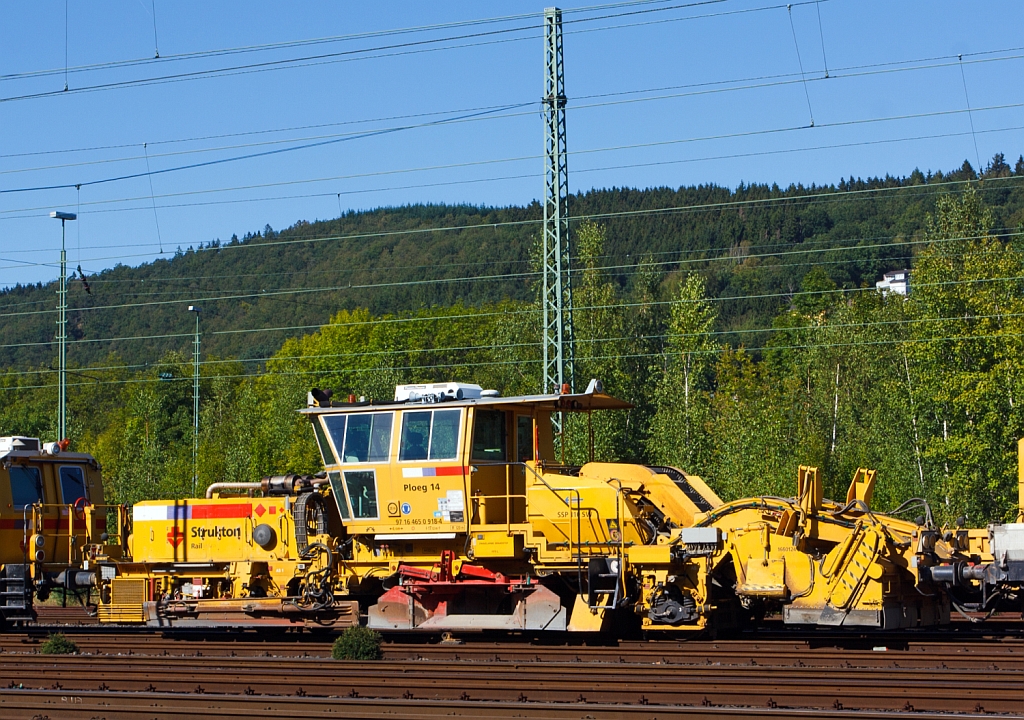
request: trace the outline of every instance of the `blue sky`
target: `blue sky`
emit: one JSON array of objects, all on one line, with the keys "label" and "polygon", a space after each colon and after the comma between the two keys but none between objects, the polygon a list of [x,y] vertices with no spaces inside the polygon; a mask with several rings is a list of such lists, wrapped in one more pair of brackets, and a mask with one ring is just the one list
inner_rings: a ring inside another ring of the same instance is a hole
[{"label": "blue sky", "polygon": [[[156,39],[152,0],[97,3],[69,0],[67,46],[69,92],[65,92],[65,2],[0,3],[0,192],[0,259],[0,285],[53,280],[61,232],[49,209],[79,211],[81,220],[68,226],[69,259],[91,273],[119,263],[138,264],[178,248],[263,228],[336,217],[343,210],[426,202],[502,205],[528,203],[542,195],[542,121],[537,104],[543,85],[541,3],[421,2],[341,3],[198,2],[155,0]],[[831,0],[800,4],[728,0],[704,3],[646,2],[582,11],[564,4],[570,189],[750,183],[832,183],[842,177],[954,168],[1004,151],[1012,162],[1024,149],[1024,97],[1019,80],[1024,63],[1023,6],[1018,2]],[[331,144],[179,171],[173,168],[327,141]],[[520,15],[498,22],[351,38],[366,33]],[[209,51],[275,44],[293,45],[224,54]],[[11,192],[18,189],[81,184],[82,188]],[[296,45],[297,41],[343,37],[348,38]],[[806,79],[801,81],[794,31]],[[96,87],[142,80],[137,86]],[[365,133],[420,125],[373,136]]]}]

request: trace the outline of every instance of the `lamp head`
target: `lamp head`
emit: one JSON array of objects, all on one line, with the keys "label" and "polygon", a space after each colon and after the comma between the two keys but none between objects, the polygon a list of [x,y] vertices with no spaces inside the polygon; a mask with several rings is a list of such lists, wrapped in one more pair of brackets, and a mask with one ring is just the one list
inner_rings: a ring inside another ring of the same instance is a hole
[{"label": "lamp head", "polygon": [[191,312],[198,314],[201,312],[201,308],[198,306],[194,305],[190,305],[189,307],[188,305],[188,311]]},{"label": "lamp head", "polygon": [[59,211],[51,211],[50,217],[56,219],[61,219],[62,221],[66,221],[70,220],[72,221],[77,219],[77,215],[74,213]]}]

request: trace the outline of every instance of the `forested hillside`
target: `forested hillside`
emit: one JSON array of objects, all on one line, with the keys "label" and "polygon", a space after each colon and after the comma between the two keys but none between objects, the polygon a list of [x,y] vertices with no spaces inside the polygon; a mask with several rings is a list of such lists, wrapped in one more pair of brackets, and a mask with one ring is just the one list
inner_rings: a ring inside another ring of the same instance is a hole
[{"label": "forested hillside", "polygon": [[[880,470],[874,506],[889,510],[914,497],[943,521],[965,514],[973,526],[1014,516],[1016,439],[1024,433],[1024,253],[1018,247],[1024,213],[1024,159],[1012,170],[997,156],[979,183],[968,165],[957,174],[845,182],[831,188],[690,188],[677,191],[600,191],[574,198],[574,214],[589,217],[577,224],[574,293],[578,385],[595,376],[637,408],[595,419],[596,458],[672,464],[702,475],[724,497],[793,493],[797,464],[821,466],[829,496],[840,497],[858,466]],[[301,225],[135,269],[120,268],[94,279],[93,294],[171,304],[94,311],[112,337],[169,331],[145,324],[160,316],[179,318],[181,337],[130,344],[75,344],[72,351],[99,346],[69,386],[71,440],[101,460],[112,499],[122,502],[192,493],[190,325],[181,305],[195,299],[170,282],[195,283],[195,294],[233,269],[235,279],[218,281],[225,294],[284,287],[345,287],[318,293],[206,302],[198,490],[215,481],[250,480],[271,472],[315,472],[319,462],[309,429],[296,412],[311,387],[386,398],[398,382],[460,380],[514,394],[539,390],[540,337],[535,277],[529,276],[535,224],[501,225],[535,218],[539,208],[492,210],[420,207],[355,214],[321,226]],[[56,395],[53,373],[11,369],[5,376],[0,432],[53,437]],[[882,270],[910,266],[913,272],[909,298],[873,290]],[[572,462],[586,461],[586,434],[570,425],[565,446]],[[499,281],[439,282],[436,277],[509,274]],[[470,224],[470,230],[392,235],[381,233]],[[6,295],[7,302],[26,302],[46,288],[21,288]],[[42,319],[16,315],[8,335],[24,330]],[[295,242],[359,231],[359,240]],[[277,334],[225,331],[288,326]],[[82,333],[95,316],[83,313]]]},{"label": "forested hillside", "polygon": [[[505,299],[532,299],[531,254],[539,233],[540,205],[524,207],[414,206],[348,213],[335,221],[300,222],[281,232],[268,229],[223,241],[196,237],[196,244],[167,258],[135,267],[119,266],[88,278],[91,294],[78,282],[70,283],[69,363],[82,367],[104,362],[111,356],[131,366],[155,362],[170,350],[188,351],[192,319],[184,309],[195,302],[204,308],[204,348],[214,355],[246,360],[267,358],[286,340],[325,323],[337,310],[365,308],[378,315],[458,302],[473,306]],[[719,329],[746,329],[768,325],[811,267],[820,264],[841,288],[874,283],[884,271],[907,265],[938,196],[977,174],[966,161],[961,169],[950,174],[913,172],[904,178],[848,179],[827,187],[744,185],[734,190],[712,186],[678,188],[596,190],[571,198],[572,215],[597,219],[606,231],[606,250],[601,262],[621,288],[630,285],[637,262],[647,258],[669,282],[677,272],[702,271],[712,296],[744,298],[720,304]],[[0,294],[5,341],[0,345],[0,368],[49,368],[54,362],[55,284],[11,287]],[[1024,194],[1013,179],[1024,174],[1024,158],[1013,169],[998,154],[982,174],[989,180],[978,189],[993,213],[996,228],[1014,228],[1024,220]]]}]

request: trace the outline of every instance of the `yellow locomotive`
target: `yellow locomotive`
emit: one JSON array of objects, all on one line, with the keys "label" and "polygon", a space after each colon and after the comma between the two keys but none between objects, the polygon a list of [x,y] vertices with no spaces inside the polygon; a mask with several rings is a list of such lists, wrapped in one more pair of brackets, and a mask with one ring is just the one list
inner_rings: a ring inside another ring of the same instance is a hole
[{"label": "yellow locomotive", "polygon": [[339,627],[361,623],[384,630],[596,631],[627,627],[682,632],[734,625],[775,612],[792,624],[894,628],[935,625],[949,621],[950,611],[1019,607],[1024,573],[1024,524],[997,525],[984,529],[936,528],[928,515],[912,523],[872,511],[873,470],[859,470],[843,503],[824,499],[817,468],[800,467],[794,498],[753,497],[724,504],[701,479],[676,468],[593,462],[574,468],[556,460],[552,414],[605,412],[631,407],[592,382],[585,392],[505,398],[477,386],[454,383],[398,386],[394,400],[335,402],[328,392],[313,391],[303,412],[311,423],[326,470],[315,477],[279,476],[252,483],[214,484],[203,499],[137,503],[125,554],[94,555],[88,568],[98,589],[101,621],[155,625],[293,625]]},{"label": "yellow locomotive", "polygon": [[67,452],[67,443],[41,443],[39,439],[27,437],[1,437],[0,442],[0,616],[7,622],[21,622],[34,620],[33,595],[43,599],[55,588],[64,589],[65,597],[74,593],[88,594],[93,584],[92,563],[97,556],[113,559],[121,558],[123,537],[107,533],[108,514],[111,518],[125,517],[123,508],[105,506],[99,464],[88,454]]}]

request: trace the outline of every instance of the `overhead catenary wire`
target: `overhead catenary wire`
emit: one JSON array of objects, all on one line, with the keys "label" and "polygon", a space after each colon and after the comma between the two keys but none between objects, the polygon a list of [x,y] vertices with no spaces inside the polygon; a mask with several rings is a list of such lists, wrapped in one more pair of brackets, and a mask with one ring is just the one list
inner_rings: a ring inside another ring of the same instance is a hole
[{"label": "overhead catenary wire", "polygon": [[[990,57],[994,55],[1023,51],[1023,46],[948,56],[934,56],[915,59],[846,66],[838,71],[860,71],[845,77],[860,77],[893,71],[900,72],[940,68],[963,63],[963,56],[976,57],[967,63],[1000,61],[1021,59],[1024,55],[1019,54],[1003,57]],[[411,119],[443,115],[472,113],[484,110],[494,110],[504,106],[486,106],[403,114],[391,116],[228,133],[150,141],[151,145],[176,144],[257,135]],[[799,73],[783,73],[705,82],[579,95],[571,98],[570,103],[584,100],[625,96],[673,90],[706,88],[725,85],[727,90],[761,89],[804,81]],[[140,142],[0,154],[5,159],[42,155],[91,152],[115,149],[139,148]],[[16,172],[78,166],[85,163],[72,163],[63,165],[16,169]],[[93,162],[118,162],[140,159],[137,155]],[[185,152],[203,152],[229,148],[216,147],[193,150]],[[162,157],[181,153],[162,153],[152,157]],[[258,144],[227,146],[230,147],[252,147]],[[684,94],[665,96],[671,98],[688,96]],[[914,65],[921,63],[933,63],[928,65]]]},{"label": "overhead catenary wire", "polygon": [[[526,314],[535,313],[536,309],[525,309],[490,312],[472,312],[462,315],[448,315],[423,317],[413,316],[393,318],[373,318],[363,321],[282,327],[239,329],[210,332],[213,336],[255,332],[290,331],[312,329],[320,329],[337,326],[403,323],[484,317],[498,315]],[[792,299],[797,296],[841,295],[869,290],[868,288],[837,288],[826,290],[773,293],[754,295],[706,297],[702,300],[709,303],[737,300],[747,301],[758,299]],[[983,284],[993,282],[1018,281],[1024,280],[1024,276],[1007,276],[978,279],[946,281],[930,283],[915,283],[916,288]],[[579,311],[618,309],[643,306],[655,307],[671,305],[679,301],[673,299],[640,303],[621,302],[602,305],[578,307]],[[178,333],[164,335],[130,336],[76,340],[76,344],[174,338],[184,336]],[[207,303],[219,300],[253,297],[273,297],[276,293],[256,293],[251,295],[213,296],[204,298],[198,301]],[[8,349],[51,345],[52,341],[0,345],[0,349]],[[132,307],[179,304],[181,299],[165,301],[155,301],[126,305]],[[624,267],[632,268],[636,265],[584,269],[578,270],[580,274]],[[347,289],[346,285],[333,288],[306,289],[302,292]],[[122,305],[76,309],[107,309],[111,307],[126,307]],[[414,283],[435,283],[439,280],[414,281]],[[33,314],[38,312],[25,313],[11,313],[6,316]],[[948,242],[965,240],[970,238],[950,238]],[[533,276],[537,273],[519,273],[518,276]],[[658,263],[640,263],[641,266],[654,266]],[[735,331],[722,331],[723,334],[735,334]],[[1024,235],[1023,231],[1011,234],[1016,236]],[[374,286],[379,287],[390,284],[382,283]],[[778,330],[788,330],[793,328],[779,328]]]},{"label": "overhead catenary wire", "polygon": [[[831,189],[823,192],[809,192],[799,195],[772,196],[765,198],[748,198],[710,203],[598,213],[570,216],[570,222],[644,215],[656,215],[710,211],[737,206],[757,206],[777,203],[795,205],[844,201],[851,196],[862,196],[868,194],[901,191],[910,196],[944,194],[949,192],[940,188],[956,185],[963,186],[971,182],[962,180],[951,180],[918,185],[906,185],[844,190]],[[269,241],[228,244],[217,247],[218,251],[265,248],[290,244],[305,244],[317,242],[339,241],[427,234],[432,233],[533,225],[540,224],[539,218],[513,221],[486,222],[449,226],[438,226],[391,231],[296,238],[275,238]],[[149,257],[152,253],[140,253],[133,255],[123,254],[90,259],[96,261],[116,259],[121,260],[133,257]],[[988,182],[1019,181],[1021,176],[1008,176],[997,178],[990,178]],[[49,266],[53,263],[33,263],[17,261],[23,265]]]},{"label": "overhead catenary wire", "polygon": [[971,110],[971,105],[966,80],[966,78],[962,62],[962,56],[958,56],[960,63],[959,67],[962,80],[963,87],[967,108],[967,112],[971,130],[971,133],[976,153],[976,157],[979,167],[979,173],[981,168],[981,161],[973,119],[973,114]]},{"label": "overhead catenary wire", "polygon": [[[874,250],[907,246],[931,245],[989,238],[1003,239],[1024,236],[1024,232],[1002,231],[983,236],[912,240],[889,237],[897,242],[807,248],[761,253],[745,253],[738,256],[732,253],[732,248],[711,248],[701,251],[706,253],[722,251],[728,254],[684,259],[656,260],[646,255],[636,262],[582,268],[578,267],[571,271],[573,275],[582,275],[588,272],[610,272],[617,275],[629,275],[642,268],[661,268],[674,265],[680,269],[685,265],[758,260],[791,256],[806,256],[815,254]],[[401,286],[441,284],[461,282],[473,283],[534,278],[541,274],[538,270],[489,275],[478,275],[450,277],[438,277],[415,280],[340,285],[311,289],[301,289],[296,292],[360,291]],[[155,304],[174,304],[184,297],[192,297],[198,289],[192,287],[171,291],[148,292],[128,291],[133,296],[177,295],[179,299]],[[774,269],[797,266],[857,262],[853,259],[825,261],[819,259],[796,263],[759,265],[759,269]],[[208,296],[197,302],[213,302],[220,299],[271,298],[275,294],[260,290],[247,295]],[[75,310],[91,310],[148,306],[152,302],[122,305],[82,307]],[[910,260],[911,256],[886,256],[877,260]],[[293,290],[282,290],[279,294],[291,294]],[[971,256],[980,254],[972,251]]]},{"label": "overhead catenary wire", "polygon": [[[404,131],[422,127],[433,126],[457,121],[467,116],[459,117],[406,126],[367,131],[362,133],[301,144],[296,146],[245,154],[240,156],[203,161],[180,166],[159,169],[150,175],[167,173],[213,166],[231,162],[326,146],[342,142]],[[75,186],[73,182],[23,188],[8,188],[0,189],[0,194],[5,194],[64,189]],[[89,180],[76,184],[80,185],[92,186],[140,178],[148,173],[129,173],[119,176]],[[501,109],[507,109],[516,106],[506,106]],[[476,114],[485,114],[491,111],[484,111]]]},{"label": "overhead catenary wire", "polygon": [[[669,256],[699,255],[691,260],[680,257],[664,264],[704,263],[716,261],[758,259],[785,255],[788,251],[753,252],[770,248],[791,247],[789,243],[778,241],[773,243],[757,244],[746,247],[746,254],[739,257],[733,255],[707,256],[707,252],[729,252],[730,247],[686,248],[644,253],[640,264],[652,262],[654,257]],[[918,244],[923,241],[905,240],[902,236],[880,235],[881,236],[809,239],[800,244],[800,250],[791,250],[788,254],[806,254],[844,250],[873,249]],[[126,282],[147,283],[193,283],[204,280],[239,279],[301,275],[307,276],[323,274],[336,276],[340,273],[335,267],[284,272],[242,273],[180,277],[148,277],[132,281],[122,278],[114,280],[92,279],[92,285],[115,284],[122,287]],[[403,269],[441,269],[503,265],[511,266],[529,264],[532,260],[507,258],[483,261],[418,265],[392,265],[377,270],[390,272]],[[1002,239],[1015,236],[1015,228],[991,228],[987,237]],[[51,303],[50,299],[1,304],[3,308]],[[975,236],[932,240],[933,243],[951,242],[955,240],[975,240],[985,236]],[[884,256],[884,260],[910,260],[909,256]],[[593,256],[598,259],[619,257],[614,252]],[[846,247],[834,243],[865,243],[873,244]],[[764,268],[788,267],[792,265],[759,265]],[[125,293],[135,296],[147,294],[132,290]],[[192,292],[192,288],[173,291],[181,294]],[[851,260],[835,260],[827,263],[847,263]],[[813,245],[829,245],[816,250]],[[574,256],[572,261],[577,262],[582,258]],[[883,239],[896,242],[880,243]],[[811,262],[819,264],[824,261],[816,260]]]},{"label": "overhead catenary wire", "polygon": [[[345,141],[423,127],[456,122],[462,118],[455,118],[417,125],[389,128],[286,147],[276,150],[260,152],[161,169],[156,173],[167,173],[206,167],[244,160],[282,154]],[[716,139],[724,139],[791,132],[808,129],[807,126],[793,126],[689,138],[654,141],[632,145],[620,145],[614,150],[624,150],[639,146],[651,147]],[[95,179],[79,183],[63,183],[22,187],[0,188],[0,195],[39,192],[43,190],[63,189],[83,185],[97,185],[138,178],[147,173],[131,173],[117,176]],[[948,110],[888,117],[841,121],[822,124],[818,128],[835,128],[876,123],[954,115],[969,112],[965,110]],[[989,107],[981,110],[1006,110],[1024,107],[1024,103],[1008,103]]]},{"label": "overhead catenary wire", "polygon": [[[799,83],[806,87],[808,80],[802,72],[794,75],[788,74],[748,79],[752,81],[766,79],[771,81],[737,85],[742,79],[657,88],[585,95],[569,101],[573,111],[597,109],[623,104],[678,99],[708,94],[770,88]],[[424,117],[464,112],[464,116],[446,119],[443,123],[426,123],[421,127],[430,127],[461,122],[485,121],[528,116],[533,114],[534,110],[519,112],[499,112],[504,109],[535,106],[541,101],[525,101],[513,105],[466,109],[462,111],[443,111],[397,116],[391,119]],[[357,136],[361,138],[365,136],[364,132],[357,132],[257,141],[232,145],[193,149],[161,153],[153,157],[166,157],[309,141]],[[934,59],[926,59],[918,61],[903,61],[851,67],[869,69],[854,73],[833,75],[833,79],[852,78],[883,73],[912,71],[945,67],[955,63],[947,62],[937,64],[903,67],[908,62],[928,62]],[[136,156],[121,157],[26,168],[16,168],[0,171],[0,175],[96,165],[117,162],[127,162],[143,158]],[[967,113],[1011,109],[1021,105],[1003,105],[971,109],[968,101],[968,108],[943,112],[870,119],[869,122],[922,118],[946,114]],[[682,88],[703,88],[684,93],[587,103],[580,103],[581,100],[633,95]],[[63,151],[42,151],[43,154],[58,152],[83,152],[100,149],[138,147],[137,143],[131,144]],[[1024,53],[1010,56],[995,58],[980,58],[972,62],[987,62],[1024,59]],[[292,128],[213,136],[217,138],[242,136],[258,133],[290,132]],[[303,126],[307,128],[331,127],[348,124],[358,124],[377,121],[366,120]],[[418,125],[410,127],[380,128],[378,132],[401,129],[414,129],[422,126]],[[192,142],[201,138],[163,141],[169,143]],[[783,130],[800,130],[809,127],[801,124]],[[249,154],[238,158],[221,160],[232,162],[239,159],[250,159]],[[281,150],[286,151],[306,149],[305,145]],[[20,157],[28,154],[22,153],[0,157]],[[845,123],[830,123],[825,127],[836,127]],[[975,55],[989,55],[988,50]],[[958,56],[958,63],[962,66],[962,56]],[[180,169],[192,169],[191,164]],[[771,130],[754,132],[778,132]],[[717,137],[701,139],[722,139]]]},{"label": "overhead catenary wire", "polygon": [[786,8],[791,29],[803,88],[809,113],[810,121],[809,126],[814,128],[814,118],[805,74],[792,15],[792,6],[790,3]]},{"label": "overhead catenary wire", "polygon": [[[932,323],[974,323],[987,320],[1003,320],[1024,318],[1024,313],[1002,313],[993,315],[928,317],[846,323],[831,323],[759,328],[746,328],[686,333],[667,333],[596,338],[579,338],[582,345],[605,343],[644,342],[698,337],[717,338],[770,333],[785,335],[832,332],[842,330],[882,327],[899,327]],[[319,353],[242,358],[214,358],[200,361],[201,366],[240,365],[252,363],[267,363],[284,364],[291,361],[314,360],[331,360],[389,356],[405,356],[421,354],[438,354],[501,350],[542,346],[539,341],[495,344],[428,347],[410,347],[337,353]],[[174,362],[162,360],[131,365],[85,366],[79,369],[94,372],[137,370],[169,365]],[[875,341],[860,341],[856,344],[881,344],[911,342],[935,342],[967,338],[967,336],[945,337],[937,336],[918,338],[888,338]],[[753,349],[766,350],[830,348],[844,344],[815,342],[799,345],[767,345]],[[18,371],[7,371],[0,373],[0,377],[7,377],[50,374],[57,371],[49,368]],[[707,350],[688,350],[678,354],[716,354],[722,351],[723,346]],[[1024,333],[994,332],[988,336],[1024,336]],[[157,337],[181,338],[192,337],[193,333],[179,333],[173,335]],[[471,320],[494,313],[482,313],[458,317]],[[585,310],[606,310],[619,305],[581,308]],[[374,323],[368,320],[363,323],[341,323],[329,327]],[[355,368],[336,368],[335,372],[350,372]],[[441,320],[450,320],[451,316],[441,316]],[[520,312],[540,312],[534,309]],[[273,369],[268,374],[276,374]]]},{"label": "overhead catenary wire", "polygon": [[[940,337],[872,340],[826,343],[815,343],[771,346],[773,350],[787,350],[866,347],[885,345],[917,345],[925,343],[993,339],[1024,338],[1024,332],[994,332],[969,335],[955,335]],[[253,379],[265,376],[283,377],[296,376],[312,378],[325,377],[340,373],[357,375],[382,372],[385,368],[378,367],[288,370],[275,369],[251,373],[218,374],[203,376],[202,380],[243,379]],[[522,365],[522,359],[475,361],[461,361],[453,363],[439,363],[433,362],[428,365],[412,365],[386,368],[390,372],[413,371],[428,371],[509,365]],[[661,350],[657,352],[641,353],[617,353],[613,355],[596,355],[587,357],[587,361],[614,360],[627,360],[721,354],[721,348],[686,351]],[[148,377],[66,383],[70,386],[150,384],[167,381],[160,378]],[[19,391],[57,387],[54,383],[0,387],[0,391]],[[590,342],[614,342],[614,338],[589,341]],[[191,378],[181,377],[169,379],[192,382]],[[541,343],[528,343],[524,345],[538,345]]]},{"label": "overhead catenary wire", "polygon": [[[655,147],[711,140],[728,139],[791,132],[806,129],[806,126],[795,126],[700,137],[668,140],[576,151],[580,155],[595,152]],[[964,108],[896,116],[834,122],[818,126],[819,128],[852,126],[870,123],[951,115],[967,112]],[[13,189],[0,189],[0,194],[75,187],[80,185],[66,183],[54,186]],[[160,173],[206,166],[235,160],[239,158],[228,158],[156,171]],[[101,184],[139,177],[147,173],[137,173],[116,177],[97,180],[81,184]],[[1015,103],[980,108],[975,111],[1011,109],[1024,107],[1024,103]],[[283,149],[249,155],[244,157],[253,157],[284,152],[299,148],[281,148]],[[644,162],[616,167],[645,166]],[[398,131],[401,127],[379,131],[384,133]],[[355,139],[363,135],[351,135],[342,139]],[[314,143],[301,148],[319,145],[322,143]],[[479,164],[485,164],[489,161],[479,161]],[[881,140],[867,142],[885,142]],[[585,169],[581,172],[591,171]],[[325,141],[331,143],[336,141]]]},{"label": "overhead catenary wire", "polygon": [[[836,143],[814,146],[697,157],[579,168],[575,173],[583,174],[613,170],[685,164],[718,160],[777,155],[935,139],[964,136],[971,132],[964,131],[846,143]],[[537,173],[521,174],[382,187],[375,187],[337,192],[310,193],[272,196],[261,195],[253,197],[181,203],[162,203],[156,207],[166,209],[288,200],[336,196],[340,211],[340,196],[390,192],[400,190],[417,189],[507,181],[538,177]],[[259,185],[168,193],[149,198],[155,205],[155,199],[236,191],[244,189],[308,183],[330,182],[330,177],[304,180],[284,181]],[[147,207],[134,206],[118,208],[102,208],[89,211],[93,214],[136,212],[151,209]],[[27,212],[46,208],[29,208],[16,210],[0,211],[0,222],[35,217],[27,214],[3,216],[4,212]],[[90,205],[120,204],[145,200],[144,196],[93,201]],[[978,134],[1020,131],[1023,125],[982,130]],[[149,253],[140,253],[129,257],[148,257]],[[36,250],[13,250],[8,252],[39,252]],[[383,171],[365,176],[393,174]],[[462,165],[485,164],[490,161],[481,161]],[[118,246],[138,248],[138,243]],[[340,176],[344,179],[353,176]]]},{"label": "overhead catenary wire", "polygon": [[[538,22],[511,28],[504,28],[444,37],[410,41],[378,46],[237,65],[212,69],[188,71],[159,76],[85,85],[75,88],[74,92],[82,93],[228,76],[361,60],[382,58],[521,41],[529,37],[496,39],[492,36],[514,33],[536,32],[543,28],[538,15],[532,15]],[[590,22],[645,13],[687,8],[721,3],[725,0],[700,0],[694,2],[578,19],[569,22]],[[40,99],[60,94],[53,91],[42,91],[1,97],[0,103]],[[475,40],[467,43],[435,47],[425,47],[460,40]],[[629,25],[621,24],[589,30],[620,29]],[[754,8],[736,12],[756,12],[767,8]],[[699,19],[699,15],[675,19],[688,20]],[[18,77],[10,76],[0,76],[0,82]],[[646,22],[634,25],[646,25],[652,23]],[[489,40],[476,40],[489,36]]]},{"label": "overhead catenary wire", "polygon": [[[152,175],[151,171],[146,143],[144,142],[143,147],[146,154],[146,160],[147,176],[151,193],[151,200],[159,247],[160,254],[163,254],[162,240],[156,203],[155,196],[153,189]],[[155,19],[154,21],[154,33],[155,31]]]},{"label": "overhead catenary wire", "polygon": [[[80,72],[107,69],[116,69],[137,65],[155,64],[153,60],[160,60],[162,64],[200,58],[278,50],[294,47],[343,42],[401,35],[530,19],[539,17],[538,12],[519,14],[406,27],[346,34],[234,47],[195,51],[177,54],[98,63],[70,68],[74,72]],[[629,0],[627,1],[563,9],[563,13],[567,15],[626,7],[663,4],[669,0]],[[0,81],[51,75],[61,71],[53,69],[0,74]],[[690,5],[715,4],[698,2]]]},{"label": "overhead catenary wire", "polygon": [[152,19],[154,42],[154,59],[159,59],[160,57],[157,29],[157,22],[155,6],[155,0],[151,0]]}]

